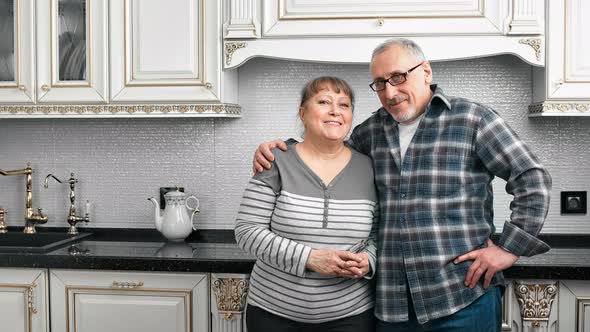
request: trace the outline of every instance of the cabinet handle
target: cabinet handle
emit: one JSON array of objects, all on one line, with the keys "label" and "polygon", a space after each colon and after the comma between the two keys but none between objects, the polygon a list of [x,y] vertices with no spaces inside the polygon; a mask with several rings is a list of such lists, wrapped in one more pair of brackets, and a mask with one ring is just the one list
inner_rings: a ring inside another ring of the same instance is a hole
[{"label": "cabinet handle", "polygon": [[127,282],[113,281],[112,286],[112,287],[119,288],[123,288],[127,289],[138,288],[144,286],[144,284],[142,281],[136,282],[138,283],[132,282]]},{"label": "cabinet handle", "polygon": [[41,86],[41,89],[44,91],[48,91],[50,90],[50,86],[46,84],[45,84]]},{"label": "cabinet handle", "polygon": [[25,85],[19,85],[18,88],[19,90],[24,92],[24,91],[28,90],[27,89]]}]

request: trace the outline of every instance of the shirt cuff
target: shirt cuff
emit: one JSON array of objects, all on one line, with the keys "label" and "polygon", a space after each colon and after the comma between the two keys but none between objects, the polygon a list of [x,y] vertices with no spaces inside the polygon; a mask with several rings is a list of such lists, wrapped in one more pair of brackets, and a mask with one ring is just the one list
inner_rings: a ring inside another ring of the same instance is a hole
[{"label": "shirt cuff", "polygon": [[298,277],[305,278],[308,271],[306,268],[306,264],[312,250],[312,248],[308,246],[303,246],[302,253],[299,258],[299,265],[298,263],[296,274]]},{"label": "shirt cuff", "polygon": [[528,257],[547,252],[550,250],[550,246],[536,237],[526,232],[512,223],[505,222],[503,230],[498,244],[506,250],[518,256],[524,256]]}]

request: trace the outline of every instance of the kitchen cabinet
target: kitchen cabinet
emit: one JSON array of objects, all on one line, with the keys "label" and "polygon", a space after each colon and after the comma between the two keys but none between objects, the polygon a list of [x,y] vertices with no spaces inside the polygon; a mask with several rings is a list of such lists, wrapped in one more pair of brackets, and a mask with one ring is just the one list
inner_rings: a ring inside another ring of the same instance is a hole
[{"label": "kitchen cabinet", "polygon": [[590,30],[590,22],[586,19],[590,13],[590,2],[583,0],[546,0],[546,9],[548,17],[546,24],[546,64],[545,69],[535,68],[533,72],[533,103],[529,108],[530,116],[590,116],[590,46],[587,35]]},{"label": "kitchen cabinet", "polygon": [[[14,103],[23,104],[44,103],[99,103],[107,101],[107,16],[108,2],[79,0],[68,1],[48,0],[41,1],[25,0],[4,1],[2,24],[2,41],[0,45],[0,103],[5,104]],[[24,107],[22,110],[32,109]]]},{"label": "kitchen cabinet", "polygon": [[0,117],[15,118],[40,117],[192,117],[196,116],[239,117],[237,71],[223,71],[221,29],[222,2],[215,0],[111,0],[107,1],[81,0],[6,0],[1,2],[0,41]]},{"label": "kitchen cabinet", "polygon": [[50,270],[51,312],[51,331],[56,332],[66,331],[70,332],[79,331],[90,332],[97,331],[123,332],[134,331],[151,332],[172,331],[176,332],[209,331],[209,283],[208,274],[200,273],[119,272],[72,270]]},{"label": "kitchen cabinet", "polygon": [[540,48],[544,40],[544,11],[543,0],[514,0],[506,1],[484,0],[453,0],[442,3],[437,1],[404,1],[338,2],[330,0],[309,1],[303,0],[228,0],[224,18],[225,68],[233,68],[256,56],[312,61],[348,63],[369,63],[372,49],[385,40],[395,36],[412,38],[421,46],[430,60],[448,60],[511,53],[536,66],[544,65],[544,54]]},{"label": "kitchen cabinet", "polygon": [[230,77],[231,73],[222,73],[221,52],[221,2],[216,0],[177,0],[169,1],[147,0],[110,0],[110,69],[111,81],[110,90],[113,102],[187,102],[191,101],[214,102],[235,98],[230,95],[238,89],[231,89],[229,85],[238,83],[235,77]]},{"label": "kitchen cabinet", "polygon": [[558,331],[567,331],[590,332],[590,281],[574,280],[564,280],[559,283],[559,320]]},{"label": "kitchen cabinet", "polygon": [[0,103],[33,103],[35,100],[35,75],[34,4],[34,0],[11,0],[0,2]]},{"label": "kitchen cabinet", "polygon": [[21,332],[48,332],[47,277],[45,270],[39,269],[30,269],[0,268],[0,310],[3,318],[0,327],[1,331]]}]

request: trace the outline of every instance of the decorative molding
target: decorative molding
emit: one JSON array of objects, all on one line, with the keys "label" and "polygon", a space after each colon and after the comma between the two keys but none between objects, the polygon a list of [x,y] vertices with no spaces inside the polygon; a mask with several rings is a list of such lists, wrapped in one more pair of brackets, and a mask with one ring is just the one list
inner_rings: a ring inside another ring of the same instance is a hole
[{"label": "decorative molding", "polygon": [[225,9],[225,16],[223,28],[224,33],[223,37],[228,39],[235,38],[243,39],[244,38],[260,38],[261,36],[257,2],[256,0],[228,0]]},{"label": "decorative molding", "polygon": [[529,38],[525,39],[520,39],[518,43],[528,45],[532,47],[535,53],[537,60],[541,61],[540,60],[541,58],[542,44],[542,40],[539,38]]},{"label": "decorative molding", "polygon": [[212,286],[214,292],[218,313],[224,315],[224,319],[231,320],[235,314],[239,314],[243,313],[246,304],[246,300],[249,287],[249,280],[237,278],[218,278],[213,281]]},{"label": "decorative molding", "polygon": [[540,328],[541,322],[548,323],[551,312],[551,308],[555,297],[558,291],[556,283],[538,284],[524,284],[515,281],[514,292],[521,309],[521,316],[523,323],[528,322],[535,328]]},{"label": "decorative molding", "polygon": [[544,12],[543,3],[538,0],[512,0],[511,2],[510,15],[507,34],[517,34],[521,35],[526,34],[537,34],[535,35],[545,34],[542,28],[543,12]]},{"label": "decorative molding", "polygon": [[158,116],[167,115],[172,116],[176,115],[191,116],[237,116],[241,115],[241,107],[236,104],[154,104],[132,105],[122,105],[110,104],[108,105],[0,105],[0,117],[21,116],[109,116]]},{"label": "decorative molding", "polygon": [[230,65],[232,60],[232,56],[233,54],[237,49],[244,48],[247,46],[246,42],[226,42],[225,45],[226,65]]},{"label": "decorative molding", "polygon": [[590,102],[578,102],[574,103],[562,102],[543,102],[529,105],[528,109],[530,115],[553,115],[557,116],[561,115],[578,116],[590,116]]},{"label": "decorative molding", "polygon": [[37,314],[38,312],[37,308],[35,306],[35,289],[37,285],[34,283],[27,288],[27,305],[29,313],[29,315]]}]

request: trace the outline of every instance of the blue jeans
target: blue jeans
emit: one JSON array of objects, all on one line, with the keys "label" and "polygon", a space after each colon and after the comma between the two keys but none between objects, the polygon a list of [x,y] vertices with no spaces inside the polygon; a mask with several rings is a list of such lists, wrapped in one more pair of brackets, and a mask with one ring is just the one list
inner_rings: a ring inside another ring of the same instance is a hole
[{"label": "blue jeans", "polygon": [[490,289],[483,295],[471,304],[459,311],[448,316],[429,321],[424,324],[418,324],[411,299],[409,299],[409,321],[398,323],[389,323],[378,320],[377,325],[377,332],[402,332],[406,331],[411,332],[475,332],[500,332],[502,320],[502,293],[499,285]]}]

